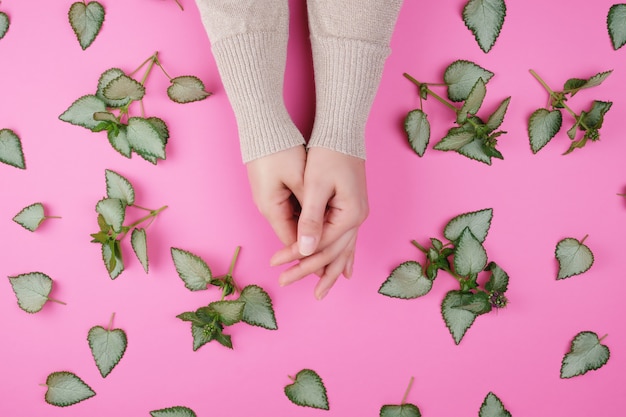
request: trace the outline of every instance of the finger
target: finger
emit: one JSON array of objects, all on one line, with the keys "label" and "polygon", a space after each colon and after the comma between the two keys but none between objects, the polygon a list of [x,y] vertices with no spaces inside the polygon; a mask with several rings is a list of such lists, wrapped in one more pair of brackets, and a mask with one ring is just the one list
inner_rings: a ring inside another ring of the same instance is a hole
[{"label": "finger", "polygon": [[298,222],[297,229],[297,239],[299,252],[301,256],[309,256],[315,252],[321,239],[327,205],[332,196],[332,188],[325,189],[322,187],[305,187],[303,199],[301,202],[302,208]]},{"label": "finger", "polygon": [[314,290],[315,297],[319,300],[324,299],[332,287],[336,282],[338,278],[345,269],[347,263],[350,256],[351,251],[349,250],[343,253],[326,267],[323,275],[320,279]]},{"label": "finger", "polygon": [[264,213],[265,216],[275,233],[284,245],[287,246],[292,245],[297,239],[297,219],[296,219],[293,205],[289,199],[283,201],[277,206],[273,207]]},{"label": "finger", "polygon": [[347,259],[343,273],[344,277],[348,279],[352,277],[355,254],[355,251],[357,235],[355,234],[348,246],[349,248]]}]

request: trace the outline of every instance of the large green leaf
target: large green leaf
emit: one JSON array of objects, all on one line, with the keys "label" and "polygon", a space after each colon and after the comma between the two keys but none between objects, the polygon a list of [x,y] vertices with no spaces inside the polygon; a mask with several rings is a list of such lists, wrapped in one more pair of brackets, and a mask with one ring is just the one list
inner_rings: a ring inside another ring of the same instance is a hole
[{"label": "large green leaf", "polygon": [[460,275],[465,277],[478,274],[484,269],[487,264],[487,255],[486,251],[479,240],[473,235],[469,227],[466,227],[461,234],[455,245],[454,260],[454,264],[455,272]]},{"label": "large green leaf", "polygon": [[458,60],[451,63],[446,69],[444,73],[444,81],[447,85],[448,96],[452,101],[457,102],[466,100],[479,77],[486,83],[493,77],[494,73],[485,69],[470,61],[464,60]]},{"label": "large green leaf", "polygon": [[196,255],[188,251],[173,247],[171,250],[171,254],[177,271],[179,276],[183,281],[188,289],[192,291],[206,290],[209,282],[213,277],[210,269],[206,262]]},{"label": "large green leaf", "polygon": [[288,399],[295,404],[301,406],[329,410],[329,406],[326,389],[321,378],[315,371],[308,369],[304,369],[296,374],[292,384],[285,386],[284,391]]},{"label": "large green leaf", "polygon": [[242,319],[246,323],[272,330],[278,329],[271,298],[269,296],[261,287],[254,285],[247,285],[241,292],[239,300],[245,302]]},{"label": "large green leaf", "polygon": [[506,14],[506,5],[504,0],[469,0],[464,7],[462,14],[465,25],[472,31],[480,47],[485,53],[489,52],[495,43],[500,33]]},{"label": "large green leaf", "polygon": [[108,100],[115,102],[137,101],[142,99],[145,94],[145,89],[143,85],[132,78],[124,74],[121,74],[109,81],[107,85],[102,90],[102,95]]},{"label": "large green leaf", "polygon": [[151,417],[196,417],[196,413],[192,409],[182,406],[176,406],[152,411],[150,411]]},{"label": "large green leaf", "polygon": [[105,169],[105,177],[107,193],[107,198],[118,199],[127,205],[133,205],[135,200],[135,192],[133,187],[129,180],[116,172],[108,169]]},{"label": "large green leaf", "polygon": [[66,111],[59,116],[60,120],[67,122],[71,124],[84,127],[88,129],[93,129],[97,127],[100,122],[94,119],[94,113],[106,111],[106,103],[94,95],[85,95],[76,100]]},{"label": "large green leaf", "polygon": [[127,337],[125,332],[121,329],[106,329],[100,326],[94,326],[89,330],[87,340],[97,367],[104,379],[108,375],[119,362],[125,353],[127,346]]},{"label": "large green leaf", "polygon": [[584,331],[577,334],[572,341],[569,352],[563,357],[560,373],[560,378],[570,378],[575,376],[582,375],[589,371],[598,369],[607,363],[610,356],[610,352],[608,347],[602,344],[596,333],[588,331]]},{"label": "large green leaf", "polygon": [[211,95],[211,93],[207,92],[203,83],[200,79],[194,76],[179,76],[170,80],[171,84],[167,90],[168,97],[173,101],[179,103],[186,103],[203,100]]},{"label": "large green leaf", "polygon": [[22,169],[26,168],[22,146],[20,138],[11,129],[0,129],[0,162]]},{"label": "large green leaf", "polygon": [[583,273],[590,269],[594,261],[594,257],[592,252],[583,242],[573,238],[566,238],[558,242],[555,252],[555,256],[559,264],[559,269],[557,279],[563,279]]},{"label": "large green leaf", "polygon": [[427,119],[427,115],[420,109],[416,109],[409,112],[404,122],[404,129],[407,135],[408,140],[411,147],[420,157],[423,156],[429,142],[430,136],[430,125]]},{"label": "large green leaf", "polygon": [[16,296],[19,307],[23,310],[32,314],[40,311],[49,299],[49,295],[52,289],[53,281],[49,276],[40,272],[33,272],[14,276],[9,278],[12,288]]},{"label": "large green leaf", "polygon": [[621,3],[612,5],[607,16],[607,28],[614,50],[620,49],[626,42],[626,4]]},{"label": "large green leaf", "polygon": [[102,215],[106,223],[112,227],[115,232],[121,232],[125,216],[125,212],[126,206],[125,202],[117,198],[106,198],[99,201],[96,205],[96,212]]},{"label": "large green leaf", "polygon": [[69,21],[83,51],[91,45],[99,33],[105,18],[105,11],[102,5],[94,0],[88,3],[82,2],[76,2],[71,5],[68,14]]},{"label": "large green leaf", "polygon": [[41,224],[46,218],[43,203],[34,203],[24,208],[17,214],[13,217],[13,221],[14,221],[29,231],[34,232]]},{"label": "large green leaf", "polygon": [[546,145],[558,132],[561,128],[562,124],[562,113],[558,110],[554,110],[550,111],[544,108],[541,108],[532,113],[529,119],[528,127],[528,131],[532,153],[536,153]]},{"label": "large green leaf", "polygon": [[458,345],[469,328],[470,328],[478,314],[462,307],[467,305],[471,298],[472,294],[464,293],[454,290],[447,293],[442,302],[441,309],[443,318],[456,344]]},{"label": "large green leaf", "polygon": [[564,92],[571,94],[572,97],[578,92],[583,89],[591,88],[599,85],[611,75],[612,70],[599,73],[593,76],[588,79],[584,79],[574,78],[567,80],[564,86]]},{"label": "large green leaf", "polygon": [[481,406],[479,413],[479,417],[511,417],[510,412],[504,408],[504,406],[501,401],[496,395],[491,392],[490,391],[485,398]]},{"label": "large green leaf", "polygon": [[66,407],[80,402],[94,396],[95,392],[81,379],[71,372],[62,371],[52,373],[48,376],[46,382],[47,390],[45,396],[45,401],[49,404],[60,407]]},{"label": "large green leaf", "polygon": [[457,240],[461,235],[466,227],[470,229],[471,233],[482,243],[485,239],[489,230],[493,216],[493,209],[489,208],[460,214],[451,219],[446,225],[444,229],[444,235],[448,240],[453,241]]},{"label": "large green leaf", "polygon": [[118,68],[110,68],[101,74],[99,78],[97,89],[96,96],[106,103],[108,107],[118,108],[127,105],[130,101],[130,97],[125,97],[119,100],[112,100],[105,97],[104,92],[105,87],[107,87],[111,81],[123,75],[125,75],[124,71]]},{"label": "large green leaf", "polygon": [[422,267],[418,262],[412,261],[405,261],[394,269],[386,280],[377,291],[381,294],[390,297],[405,299],[413,299],[427,294],[432,289],[432,281],[424,275]]},{"label": "large green leaf", "polygon": [[141,156],[165,159],[165,144],[161,138],[161,136],[153,124],[144,118],[138,117],[132,117],[128,120],[128,124],[126,133],[128,142],[133,150],[137,152]]}]

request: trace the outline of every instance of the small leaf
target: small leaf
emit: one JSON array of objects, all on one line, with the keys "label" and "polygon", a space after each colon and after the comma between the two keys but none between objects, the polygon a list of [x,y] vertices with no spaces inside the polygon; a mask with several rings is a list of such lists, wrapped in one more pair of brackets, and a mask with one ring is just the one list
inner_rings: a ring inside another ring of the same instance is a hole
[{"label": "small leaf", "polygon": [[481,162],[491,166],[491,158],[496,155],[500,160],[502,157],[496,149],[492,147],[485,146],[484,141],[478,138],[474,138],[474,140],[458,149],[456,152],[473,160]]},{"label": "small leaf", "polygon": [[610,356],[610,352],[608,347],[602,344],[596,333],[588,331],[584,331],[577,334],[572,341],[569,352],[563,357],[560,373],[560,378],[570,378],[575,376],[582,375],[591,370],[596,370],[606,364]]},{"label": "small leaf", "polygon": [[183,406],[175,406],[158,410],[150,411],[151,417],[197,417],[195,412],[191,409]]},{"label": "small leaf", "polygon": [[421,417],[421,413],[418,407],[409,403],[399,405],[385,405],[381,407],[380,413],[380,417]]},{"label": "small leaf", "polygon": [[528,126],[528,131],[532,152],[536,154],[541,149],[556,135],[561,128],[562,122],[562,113],[558,110],[550,111],[544,108],[541,108],[537,110],[530,116]]},{"label": "small leaf", "polygon": [[456,273],[465,277],[471,275],[477,274],[483,270],[487,264],[487,254],[481,243],[472,233],[468,227],[466,227],[457,241],[454,254],[454,266]]},{"label": "small leaf", "polygon": [[22,209],[18,214],[13,217],[13,221],[14,221],[26,229],[32,232],[36,230],[46,218],[44,211],[44,206],[40,203],[34,203]]},{"label": "small leaf", "polygon": [[602,101],[594,100],[591,109],[587,112],[582,112],[581,115],[581,128],[585,129],[582,125],[583,123],[587,128],[596,130],[601,128],[603,123],[605,114],[609,111],[612,106],[612,102],[606,102]]},{"label": "small leaf", "polygon": [[243,321],[248,324],[265,328],[271,330],[277,330],[277,324],[271,298],[261,287],[254,285],[247,285],[241,292],[239,300],[245,302],[242,318]]},{"label": "small leaf", "polygon": [[107,197],[111,199],[118,199],[127,205],[133,205],[135,200],[135,192],[133,186],[126,178],[114,171],[107,169],[105,171],[105,177],[107,193]]},{"label": "small leaf", "polygon": [[179,276],[184,282],[186,287],[192,291],[206,290],[208,282],[212,279],[212,273],[208,265],[198,256],[190,252],[176,248],[171,248],[171,254],[177,271]]},{"label": "small leaf", "polygon": [[479,417],[512,417],[509,411],[505,409],[501,401],[496,395],[491,392],[490,391],[485,398],[480,408]]},{"label": "small leaf", "polygon": [[123,356],[127,347],[127,337],[125,332],[121,329],[106,329],[100,326],[94,326],[89,330],[87,339],[95,362],[103,378],[109,375],[112,370],[119,362]]},{"label": "small leaf", "polygon": [[94,95],[85,95],[76,100],[66,111],[59,116],[60,120],[67,122],[71,124],[84,127],[88,129],[94,129],[100,122],[95,120],[93,116],[96,112],[106,112],[106,106],[104,101]]},{"label": "small leaf", "polygon": [[465,24],[471,31],[474,35],[480,47],[485,53],[489,52],[495,43],[500,33],[506,14],[506,6],[504,0],[469,0],[464,7],[462,15]]},{"label": "small leaf", "polygon": [[23,274],[9,278],[12,288],[16,296],[19,307],[30,314],[39,312],[43,307],[45,303],[49,300],[48,296],[52,289],[53,281],[49,276],[40,272],[34,272]]},{"label": "small leaf", "polygon": [[[124,265],[121,253],[121,250],[118,249],[112,250],[108,243],[102,245],[102,255],[103,261],[111,279],[116,279],[124,270]],[[119,240],[114,242],[114,247],[119,248]]]},{"label": "small leaf", "polygon": [[566,238],[558,242],[555,252],[555,255],[559,264],[559,269],[557,279],[563,279],[586,272],[592,265],[594,261],[594,256],[590,249],[580,241],[573,238]]},{"label": "small leaf", "polygon": [[243,312],[245,304],[243,301],[221,300],[223,301],[217,301],[210,303],[208,307],[214,311],[219,315],[220,322],[227,326],[232,325],[242,320]]},{"label": "small leaf", "polygon": [[102,90],[102,94],[107,100],[114,101],[139,101],[145,96],[145,90],[144,86],[132,78],[124,74],[121,74],[109,82]]},{"label": "small leaf", "polygon": [[490,278],[485,285],[485,290],[489,292],[497,292],[504,293],[508,288],[509,277],[507,273],[500,267],[494,262],[490,262],[485,269],[491,272]]},{"label": "small leaf", "polygon": [[308,369],[304,369],[297,373],[293,383],[284,387],[284,391],[288,399],[295,404],[301,406],[329,410],[329,406],[326,389],[321,378],[315,371]]},{"label": "small leaf", "polygon": [[485,83],[481,77],[476,82],[469,94],[462,107],[457,114],[457,124],[463,124],[467,120],[468,114],[475,115],[479,110],[484,100],[486,94],[486,90]]},{"label": "small leaf", "polygon": [[405,299],[413,299],[427,294],[432,289],[432,280],[428,279],[423,273],[422,267],[418,262],[412,261],[405,261],[394,269],[386,280],[377,291],[381,294],[390,297]]},{"label": "small leaf", "polygon": [[105,87],[107,87],[111,81],[125,74],[121,69],[117,68],[110,68],[101,74],[99,78],[96,96],[106,103],[107,107],[118,108],[122,107],[126,105],[130,102],[130,97],[125,97],[119,100],[112,100],[105,97],[104,92]]},{"label": "small leaf", "polygon": [[7,14],[3,12],[0,11],[0,39],[2,39],[6,34],[10,26],[10,20]]},{"label": "small leaf", "polygon": [[430,136],[430,125],[427,119],[427,115],[420,109],[416,109],[409,112],[404,122],[404,129],[407,135],[410,146],[420,157],[423,156],[429,142]]},{"label": "small leaf", "polygon": [[99,33],[105,18],[105,11],[102,5],[96,1],[92,1],[87,4],[82,2],[76,2],[72,4],[69,10],[68,16],[71,27],[76,35],[80,45],[83,50],[89,47],[93,42]]},{"label": "small leaf", "polygon": [[487,121],[486,126],[492,131],[498,128],[502,124],[511,99],[511,97],[507,97],[509,98],[504,99],[495,111],[491,115]]},{"label": "small leaf", "polygon": [[462,128],[456,127],[452,127],[449,131],[447,135],[439,142],[435,144],[434,149],[444,151],[449,151],[451,150],[456,151],[460,149],[464,146],[472,142],[475,138],[475,133]]},{"label": "small leaf", "polygon": [[10,129],[0,129],[0,162],[22,169],[26,169],[22,146],[20,138]]},{"label": "small leaf", "polygon": [[448,96],[452,101],[457,102],[466,100],[477,80],[481,77],[486,84],[490,80],[494,73],[485,69],[470,61],[462,60],[457,60],[450,64],[446,69],[444,73],[444,81],[448,87]]},{"label": "small leaf", "polygon": [[148,273],[149,267],[147,248],[147,238],[145,229],[141,228],[134,228],[131,234],[131,245],[135,254],[142,265],[145,272]]},{"label": "small leaf", "polygon": [[613,4],[609,10],[607,17],[607,28],[614,50],[620,49],[626,42],[626,4]]},{"label": "small leaf", "polygon": [[441,308],[443,318],[456,344],[458,345],[466,332],[471,326],[478,315],[466,309],[458,308],[463,306],[466,300],[464,298],[471,294],[465,293],[454,290],[447,293],[442,303]]},{"label": "small leaf", "polygon": [[107,135],[109,142],[115,150],[116,150],[125,157],[130,158],[132,151],[130,144],[128,141],[127,134],[126,125],[120,125],[117,131],[108,131]]},{"label": "small leaf", "polygon": [[153,126],[150,122],[143,118],[139,117],[132,117],[128,120],[127,133],[127,139],[132,149],[142,156],[154,157],[156,158],[165,159],[165,146],[158,131]]},{"label": "small leaf", "polygon": [[567,80],[564,86],[564,92],[571,94],[572,97],[578,92],[583,89],[591,88],[599,85],[611,75],[612,70],[599,73],[593,76],[587,80],[583,79],[579,79],[575,78]]},{"label": "small leaf", "polygon": [[125,216],[125,209],[126,207],[125,202],[117,198],[106,198],[99,201],[96,206],[96,212],[102,215],[106,223],[112,227],[114,231],[118,233],[121,232]]},{"label": "small leaf", "polygon": [[203,100],[211,95],[211,93],[207,92],[203,83],[200,79],[194,76],[179,76],[170,80],[171,84],[167,90],[168,97],[173,101],[179,103],[186,103]]},{"label": "small leaf", "polygon": [[45,396],[45,401],[49,404],[56,406],[63,407],[70,406],[92,397],[96,394],[84,381],[74,374],[70,372],[60,371],[62,372],[54,372],[48,375],[46,382],[47,390]]},{"label": "small leaf", "polygon": [[167,126],[165,122],[161,119],[157,117],[150,117],[146,119],[152,126],[157,132],[164,145],[166,145],[168,141],[169,135],[169,131]]},{"label": "small leaf", "polygon": [[444,229],[444,235],[448,240],[453,241],[457,240],[461,235],[466,227],[471,231],[472,235],[478,239],[478,241],[483,242],[487,236],[493,216],[493,209],[488,208],[476,211],[460,214],[451,219],[446,225]]}]

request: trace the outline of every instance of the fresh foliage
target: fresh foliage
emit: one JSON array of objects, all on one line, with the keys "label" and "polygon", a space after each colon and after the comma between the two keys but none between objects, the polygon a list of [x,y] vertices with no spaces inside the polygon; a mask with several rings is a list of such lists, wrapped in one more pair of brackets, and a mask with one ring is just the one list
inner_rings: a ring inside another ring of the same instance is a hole
[{"label": "fresh foliage", "polygon": [[511,413],[506,409],[500,399],[493,393],[489,392],[485,398],[480,408],[479,413],[479,417],[511,417]]},{"label": "fresh foliage", "polygon": [[110,322],[107,328],[100,326],[95,326],[90,329],[87,337],[88,343],[97,367],[104,379],[108,375],[119,362],[123,356],[127,347],[127,336],[123,329],[113,329],[113,322],[114,314],[112,316]]},{"label": "fresh foliage", "polygon": [[[443,86],[447,87],[447,93],[449,101],[434,92],[430,87],[443,84],[422,83],[405,72],[404,76],[417,86],[420,100],[420,108],[409,111],[404,122],[404,129],[411,147],[419,156],[423,156],[430,140],[430,124],[426,114],[423,109],[423,101],[430,96],[443,104],[456,113],[456,126],[449,129],[446,135],[433,148],[443,151],[454,151],[469,158],[491,165],[493,158],[503,159],[502,154],[496,149],[497,143],[497,138],[506,132],[498,130],[503,122],[510,101],[510,97],[503,100],[494,111],[487,117],[486,122],[477,115],[480,110],[486,95],[486,84],[494,74],[472,62],[463,60],[456,60],[445,69]],[[455,106],[454,102],[462,102],[461,106]]]},{"label": "fresh foliage", "polygon": [[[101,74],[95,93],[81,96],[64,112],[59,116],[60,120],[97,132],[106,131],[108,139],[113,148],[125,157],[130,158],[134,152],[144,159],[154,164],[166,158],[165,149],[169,139],[169,130],[167,124],[159,117],[145,117],[143,102],[146,92],[145,83],[154,66],[158,66],[170,81],[170,86],[167,91],[168,97],[173,101],[179,103],[187,103],[204,99],[210,95],[199,78],[190,75],[172,78],[165,71],[156,51],[135,70],[129,74],[118,68],[110,68]],[[141,116],[131,115],[130,111],[131,105],[138,101],[141,106]],[[138,82],[133,76],[147,65],[142,78]]]},{"label": "fresh foliage", "polygon": [[7,33],[10,26],[10,20],[9,16],[5,13],[1,11],[0,12],[0,39],[2,39],[6,34]]},{"label": "fresh foliage", "polygon": [[46,302],[51,301],[63,304],[65,303],[49,297],[53,284],[53,280],[46,274],[39,272],[32,272],[9,277],[12,288],[17,298],[18,304],[21,309],[29,313],[37,313],[42,309]]},{"label": "fresh foliage", "polygon": [[613,4],[609,10],[607,17],[607,28],[614,50],[617,50],[626,44],[626,4]]},{"label": "fresh foliage", "polygon": [[[598,141],[600,137],[600,129],[603,124],[605,116],[612,106],[612,102],[594,100],[589,109],[576,113],[566,102],[582,90],[591,88],[602,84],[612,72],[612,70],[598,73],[587,79],[571,78],[566,81],[561,91],[554,91],[535,71],[530,70],[531,74],[536,78],[549,94],[549,100],[547,108],[539,108],[531,114],[528,123],[528,133],[532,152],[536,153],[544,147],[561,129],[563,122],[562,110],[564,110],[574,118],[574,124],[568,129],[567,134],[572,141],[565,154],[569,153],[578,148],[582,148],[589,141]],[[582,137],[577,131],[583,132]]]},{"label": "fresh foliage", "polygon": [[297,373],[295,377],[289,376],[293,382],[285,387],[284,391],[288,399],[293,403],[300,406],[329,410],[329,404],[326,389],[320,376],[314,371],[310,369],[303,369]]},{"label": "fresh foliage", "polygon": [[175,406],[158,410],[150,411],[151,417],[196,417],[196,413],[191,409],[187,407],[181,406]]},{"label": "fresh foliage", "polygon": [[93,42],[99,33],[105,18],[105,9],[98,1],[92,1],[88,3],[84,0],[73,3],[70,7],[68,14],[69,22],[77,38],[80,45],[83,50],[87,49]]},{"label": "fresh foliage", "polygon": [[399,405],[383,405],[381,408],[379,413],[380,417],[421,417],[421,413],[419,409],[416,405],[407,402],[407,398],[415,378],[411,377],[409,384],[406,390],[402,400]]},{"label": "fresh foliage", "polygon": [[66,407],[80,402],[92,397],[96,394],[83,380],[71,372],[62,371],[52,373],[47,377],[46,384],[47,390],[45,396],[45,401],[49,404],[60,407]]},{"label": "fresh foliage", "polygon": [[42,203],[37,202],[28,206],[24,208],[17,214],[13,217],[13,221],[17,223],[29,231],[34,232],[42,224],[44,220],[52,218],[60,218],[56,216],[46,216],[44,207]]},{"label": "fresh foliage", "polygon": [[[100,243],[103,261],[111,279],[117,278],[124,271],[124,263],[121,244],[126,235],[131,231],[131,245],[144,270],[148,273],[148,259],[146,229],[152,222],[167,206],[154,210],[135,205],[135,192],[131,182],[116,172],[106,169],[105,174],[107,196],[96,203],[97,220],[99,232],[91,234],[92,243]],[[145,216],[125,226],[126,214],[129,208],[132,208],[149,212]],[[149,223],[143,228],[138,227],[146,222]]]},{"label": "fresh foliage", "polygon": [[[493,213],[491,208],[458,215],[449,221],[444,229],[444,236],[449,241],[445,243],[436,238],[430,238],[430,247],[424,247],[415,240],[411,242],[425,255],[426,260],[423,265],[415,261],[406,261],[395,268],[379,289],[379,293],[389,297],[407,299],[416,298],[428,294],[439,271],[444,271],[456,279],[460,286],[460,290],[452,290],[447,293],[441,305],[442,316],[456,344],[459,344],[466,332],[478,316],[489,312],[494,308],[504,308],[507,303],[506,293],[509,278],[505,271],[495,263],[489,261],[483,244],[491,224]],[[489,278],[481,289],[477,278],[482,272],[489,274]]]},{"label": "fresh foliage", "polygon": [[0,162],[22,169],[26,168],[22,146],[20,138],[11,129],[0,129]]},{"label": "fresh foliage", "polygon": [[572,341],[569,351],[563,358],[560,373],[560,378],[570,378],[575,376],[582,375],[591,370],[596,370],[605,365],[609,359],[610,355],[609,348],[601,343],[606,336],[599,338],[596,333],[588,331],[584,331],[577,334]]},{"label": "fresh foliage", "polygon": [[468,29],[473,33],[479,46],[485,53],[489,52],[495,43],[499,35],[503,25],[506,14],[506,5],[504,0],[469,0],[464,7],[462,14],[463,20]]},{"label": "fresh foliage", "polygon": [[590,269],[594,261],[594,257],[592,252],[584,243],[587,237],[586,235],[582,240],[579,241],[573,238],[566,238],[558,242],[555,251],[555,256],[559,264],[559,269],[557,279],[564,279],[572,276],[581,274]]},{"label": "fresh foliage", "polygon": [[[277,326],[271,298],[261,287],[254,285],[248,285],[240,291],[234,280],[233,271],[240,250],[239,246],[235,252],[228,273],[221,276],[213,276],[209,267],[203,259],[193,253],[177,248],[171,248],[171,253],[177,272],[187,288],[192,291],[206,290],[210,284],[221,289],[221,299],[210,303],[193,311],[184,312],[177,316],[180,320],[190,322],[192,331],[194,351],[209,342],[214,340],[226,347],[233,349],[231,336],[224,333],[224,328],[241,322],[275,331]],[[238,299],[227,300],[225,298],[238,293]]]}]

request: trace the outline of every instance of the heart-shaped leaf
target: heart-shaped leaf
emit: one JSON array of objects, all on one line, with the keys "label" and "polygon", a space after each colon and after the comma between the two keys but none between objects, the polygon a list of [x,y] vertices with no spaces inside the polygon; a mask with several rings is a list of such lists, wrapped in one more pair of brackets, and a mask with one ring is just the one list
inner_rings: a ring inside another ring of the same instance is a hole
[{"label": "heart-shaped leaf", "polygon": [[420,157],[424,154],[430,139],[430,125],[428,121],[427,116],[421,109],[416,109],[409,112],[404,122],[404,129],[407,135],[410,146]]},{"label": "heart-shaped leaf", "polygon": [[248,324],[265,328],[271,330],[275,330],[278,328],[271,298],[261,287],[254,285],[247,285],[241,292],[239,300],[245,302],[242,318],[243,321]]},{"label": "heart-shaped leaf", "polygon": [[456,216],[447,223],[444,229],[444,235],[448,240],[453,241],[457,240],[461,235],[466,227],[471,231],[472,235],[478,239],[482,243],[485,239],[489,230],[493,216],[493,209],[488,208],[476,211],[464,213]]},{"label": "heart-shaped leaf", "polygon": [[192,409],[182,406],[175,406],[158,410],[150,411],[151,417],[197,417],[196,413]]},{"label": "heart-shaped leaf", "polygon": [[44,210],[44,207],[42,203],[34,203],[22,209],[18,214],[13,217],[13,221],[14,221],[29,231],[34,232],[41,224],[46,218]]},{"label": "heart-shaped leaf", "polygon": [[64,407],[78,403],[94,396],[95,392],[81,379],[71,372],[62,371],[52,373],[48,376],[46,382],[47,390],[45,396],[45,401],[49,404],[60,407]]},{"label": "heart-shaped leaf", "polygon": [[107,194],[108,198],[121,200],[124,204],[129,205],[134,204],[135,198],[135,192],[133,186],[126,178],[114,171],[107,169],[105,171],[105,175]]},{"label": "heart-shaped leaf", "polygon": [[122,74],[109,81],[107,85],[102,90],[103,96],[108,100],[115,102],[125,102],[141,100],[145,94],[145,89],[143,85],[132,78],[124,74]]},{"label": "heart-shaped leaf", "polygon": [[96,128],[100,122],[95,120],[93,116],[95,112],[106,112],[106,103],[96,96],[94,95],[85,95],[76,100],[66,111],[59,116],[60,120],[67,122],[71,124],[84,127],[90,130]]},{"label": "heart-shaped leaf", "polygon": [[165,145],[159,133],[152,124],[144,118],[138,117],[132,117],[128,120],[127,131],[127,139],[132,149],[142,156],[152,157],[156,158],[165,159]]},{"label": "heart-shaped leaf", "polygon": [[474,236],[468,227],[466,227],[457,241],[454,254],[454,264],[455,272],[460,275],[465,277],[477,274],[483,270],[487,264],[487,255],[486,251],[479,240]]},{"label": "heart-shaped leaf", "polygon": [[594,257],[591,251],[583,242],[573,238],[566,238],[558,242],[555,252],[555,255],[559,264],[559,269],[557,279],[563,279],[586,272],[592,265],[594,261]]},{"label": "heart-shaped leaf", "polygon": [[170,80],[171,84],[167,90],[168,97],[173,101],[179,103],[186,103],[203,100],[211,95],[211,93],[207,92],[203,83],[200,79],[194,76],[179,76]]},{"label": "heart-shaped leaf", "polygon": [[399,405],[385,405],[381,407],[380,413],[380,417],[421,417],[421,413],[418,407],[409,403]]},{"label": "heart-shaped leaf", "polygon": [[9,278],[12,288],[17,298],[18,304],[21,309],[29,313],[35,313],[40,311],[49,299],[49,295],[52,289],[53,281],[49,276],[40,272],[34,272],[30,273],[22,274]]},{"label": "heart-shaped leaf", "polygon": [[96,212],[102,215],[106,223],[112,227],[115,232],[121,232],[125,216],[126,205],[123,201],[117,198],[106,198],[99,201],[96,205]]},{"label": "heart-shaped leaf", "polygon": [[511,417],[510,412],[504,408],[504,406],[501,401],[496,395],[491,392],[489,392],[482,404],[479,413],[479,417]]},{"label": "heart-shaped leaf", "polygon": [[457,102],[466,100],[475,84],[478,79],[482,78],[485,84],[493,77],[494,73],[485,69],[470,61],[464,60],[457,60],[450,64],[446,69],[444,73],[444,81],[447,85],[448,91],[448,96],[452,101]]},{"label": "heart-shaped leaf", "polygon": [[405,299],[413,299],[427,294],[432,289],[432,281],[424,275],[422,266],[418,262],[412,261],[405,261],[394,269],[386,280],[381,286],[378,291],[380,294],[391,297]]},{"label": "heart-shaped leaf", "polygon": [[607,28],[614,50],[617,50],[626,44],[626,4],[613,4],[609,10],[607,17]]},{"label": "heart-shaped leaf", "polygon": [[22,146],[20,138],[10,129],[0,129],[0,162],[22,169],[26,169]]},{"label": "heart-shaped leaf", "polygon": [[94,0],[88,3],[80,2],[73,3],[70,8],[68,14],[69,22],[77,38],[83,51],[91,45],[99,33],[105,18],[105,11],[102,5]]},{"label": "heart-shaped leaf", "polygon": [[584,331],[577,334],[572,341],[569,352],[563,357],[560,373],[560,378],[570,378],[575,376],[582,375],[589,371],[598,369],[607,363],[610,356],[610,352],[608,347],[601,344],[602,339],[598,338],[596,333],[588,331]]},{"label": "heart-shaped leaf", "polygon": [[95,362],[103,378],[109,375],[112,370],[119,362],[123,356],[127,347],[127,337],[125,332],[121,329],[106,329],[100,326],[94,326],[89,330],[87,339]]},{"label": "heart-shaped leaf", "polygon": [[532,153],[536,153],[546,145],[558,132],[561,128],[562,124],[562,113],[558,110],[554,110],[550,111],[544,108],[541,108],[532,113],[529,119],[528,127],[528,131]]},{"label": "heart-shaped leaf", "polygon": [[3,12],[0,11],[0,39],[2,39],[6,34],[10,26],[10,20],[7,14]]},{"label": "heart-shaped leaf", "polygon": [[489,52],[495,43],[500,33],[506,14],[506,6],[504,0],[469,0],[464,7],[462,14],[465,25],[467,26],[474,35],[480,47],[485,53]]},{"label": "heart-shaped leaf", "polygon": [[329,406],[326,389],[321,378],[315,371],[308,369],[304,369],[296,374],[292,384],[285,386],[284,391],[288,399],[296,405],[321,409],[328,410]]},{"label": "heart-shaped leaf", "polygon": [[177,271],[179,276],[183,281],[188,289],[192,291],[206,290],[209,282],[212,278],[212,273],[208,265],[198,256],[190,252],[176,248],[171,248],[171,254]]},{"label": "heart-shaped leaf", "polygon": [[467,330],[470,328],[478,314],[463,308],[470,300],[471,294],[465,293],[454,290],[447,293],[442,302],[441,309],[444,320],[456,344],[459,344]]}]

